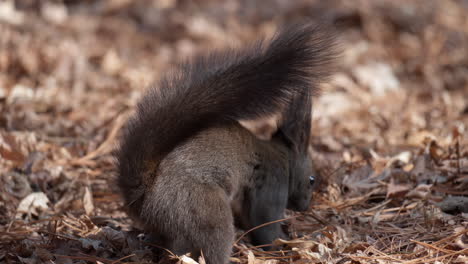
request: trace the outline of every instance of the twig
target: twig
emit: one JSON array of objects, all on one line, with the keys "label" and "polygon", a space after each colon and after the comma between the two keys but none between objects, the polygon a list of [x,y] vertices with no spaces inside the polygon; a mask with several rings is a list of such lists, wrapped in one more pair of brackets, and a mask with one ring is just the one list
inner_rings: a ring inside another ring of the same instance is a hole
[{"label": "twig", "polygon": [[250,232],[265,226],[276,223],[286,221],[299,217],[299,215],[295,216],[292,216],[290,217],[277,220],[265,223],[250,229],[242,234],[235,242],[234,244],[240,243],[238,242],[249,233],[251,233]]}]

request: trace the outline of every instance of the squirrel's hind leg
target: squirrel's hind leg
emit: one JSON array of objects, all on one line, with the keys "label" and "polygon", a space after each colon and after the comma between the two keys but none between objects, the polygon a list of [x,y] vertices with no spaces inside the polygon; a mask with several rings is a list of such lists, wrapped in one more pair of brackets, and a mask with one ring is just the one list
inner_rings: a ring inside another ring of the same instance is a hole
[{"label": "squirrel's hind leg", "polygon": [[200,255],[203,254],[207,264],[228,264],[235,235],[233,220],[229,199],[223,190],[217,186],[215,187],[204,184],[200,186],[192,186],[187,198],[182,205],[174,204],[174,210],[179,211],[178,215],[174,215],[175,219],[179,218],[176,230],[173,230],[173,238],[170,244],[170,248],[173,253],[180,255],[190,252],[193,259],[197,261]]}]

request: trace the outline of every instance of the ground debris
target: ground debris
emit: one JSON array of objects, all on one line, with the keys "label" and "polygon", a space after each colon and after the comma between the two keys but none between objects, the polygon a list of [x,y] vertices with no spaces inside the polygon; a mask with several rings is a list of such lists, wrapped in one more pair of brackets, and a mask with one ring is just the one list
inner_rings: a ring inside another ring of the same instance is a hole
[{"label": "ground debris", "polygon": [[141,1],[52,1],[22,1],[4,0],[0,5],[0,263],[153,263],[204,263],[189,256],[159,255],[161,250],[125,215],[115,182],[115,172],[112,154],[119,131],[143,90],[170,68],[189,57],[219,48],[237,46],[272,32],[281,24],[325,16],[336,23],[343,52],[338,71],[323,88],[322,96],[314,101],[313,137],[311,145],[319,180],[310,210],[305,213],[288,212],[285,228],[289,231],[290,239],[275,241],[271,252],[252,247],[246,238],[235,244],[231,260],[235,263],[337,263],[341,264],[394,263],[468,263],[468,67],[468,7],[465,1],[392,0],[328,1],[190,1],[161,0]]}]

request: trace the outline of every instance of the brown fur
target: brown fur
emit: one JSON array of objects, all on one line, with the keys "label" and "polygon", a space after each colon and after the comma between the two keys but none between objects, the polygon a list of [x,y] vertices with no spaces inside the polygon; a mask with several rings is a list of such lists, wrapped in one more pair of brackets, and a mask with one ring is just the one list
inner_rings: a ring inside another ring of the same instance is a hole
[{"label": "brown fur", "polygon": [[[118,156],[119,168],[119,183],[131,215],[142,223],[146,230],[157,236],[160,244],[177,254],[192,253],[196,258],[202,251],[208,264],[219,264],[228,263],[234,236],[234,223],[245,229],[282,218],[285,209],[307,210],[310,200],[312,187],[308,180],[313,171],[307,148],[310,134],[311,96],[320,81],[329,73],[329,64],[333,56],[332,49],[333,39],[327,31],[321,28],[308,25],[288,28],[280,33],[267,45],[257,44],[254,48],[217,54],[195,60],[190,64],[184,65],[183,70],[162,82],[159,89],[151,89],[138,106],[137,112],[126,127]],[[275,131],[270,140],[261,140],[239,124],[239,120],[250,120],[274,115],[282,111],[277,130],[266,129],[267,138]],[[284,236],[279,224],[272,224],[265,227],[257,229],[250,234],[252,242],[257,245],[270,243],[276,238]]]}]

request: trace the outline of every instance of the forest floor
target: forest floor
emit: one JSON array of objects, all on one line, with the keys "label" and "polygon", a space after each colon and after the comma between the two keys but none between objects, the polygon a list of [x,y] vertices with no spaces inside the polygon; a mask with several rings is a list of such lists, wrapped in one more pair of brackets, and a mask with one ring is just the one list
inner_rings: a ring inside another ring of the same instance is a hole
[{"label": "forest floor", "polygon": [[315,102],[311,145],[320,181],[309,211],[305,213],[288,212],[285,224],[292,239],[275,241],[279,250],[266,252],[252,247],[245,238],[234,245],[232,261],[236,263],[406,263],[468,263],[468,2],[463,0],[419,0],[247,1],[189,1],[165,0],[153,1],[105,0],[89,1],[12,1],[0,1],[0,263],[150,263],[153,258],[152,248],[125,214],[116,184],[112,152],[119,137],[119,130],[144,90],[181,60],[219,48],[240,46],[262,36],[269,36],[280,25],[325,17],[335,22],[342,51],[338,69]]}]

